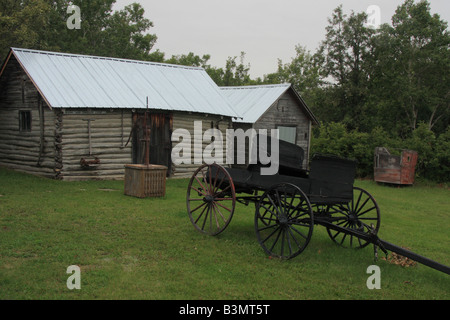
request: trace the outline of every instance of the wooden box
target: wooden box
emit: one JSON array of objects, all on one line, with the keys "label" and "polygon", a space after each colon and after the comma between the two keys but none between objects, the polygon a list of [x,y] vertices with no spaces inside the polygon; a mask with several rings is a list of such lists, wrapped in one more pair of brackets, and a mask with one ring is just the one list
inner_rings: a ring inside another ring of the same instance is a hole
[{"label": "wooden box", "polygon": [[159,165],[133,165],[125,165],[125,182],[124,191],[125,195],[141,198],[154,197],[164,197],[166,189],[166,181],[167,167]]},{"label": "wooden box", "polygon": [[379,182],[403,185],[411,185],[414,183],[415,173],[415,169],[418,159],[418,154],[416,151],[408,150],[402,150],[400,155],[391,155],[389,151],[385,148],[380,147],[375,149],[374,172],[374,180]]}]

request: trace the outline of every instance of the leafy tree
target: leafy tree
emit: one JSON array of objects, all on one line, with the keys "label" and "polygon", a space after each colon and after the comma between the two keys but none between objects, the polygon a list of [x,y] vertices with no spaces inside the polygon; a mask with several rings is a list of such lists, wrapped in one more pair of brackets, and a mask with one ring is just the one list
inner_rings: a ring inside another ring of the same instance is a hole
[{"label": "leafy tree", "polygon": [[22,47],[42,49],[50,49],[47,37],[41,37],[46,32],[46,28],[48,24],[47,18],[51,10],[48,1],[40,0],[16,1],[12,0],[0,0],[0,59],[3,61],[8,53],[10,47]]},{"label": "leafy tree", "polygon": [[244,85],[255,84],[257,81],[252,80],[249,74],[250,69],[250,65],[245,63],[245,52],[241,52],[240,63],[236,61],[238,57],[229,57],[226,61],[225,69],[212,66],[208,63],[211,56],[207,54],[201,57],[191,52],[188,54],[174,55],[169,59],[165,60],[166,63],[200,67],[204,68],[213,80],[218,86],[240,86]]},{"label": "leafy tree", "polygon": [[[146,33],[154,25],[150,20],[144,17],[144,10],[140,4],[136,3],[126,6],[123,10],[113,11],[114,0],[92,0],[88,1],[78,0],[69,1],[65,0],[26,0],[20,1],[0,0],[0,56],[4,59],[10,47],[14,46],[35,49],[41,49],[74,53],[107,56],[143,60],[164,61],[164,54],[157,50],[151,53],[151,51],[157,39],[156,35]],[[79,7],[81,12],[81,28],[68,30],[66,22],[70,16],[67,12],[68,5],[75,5]]]},{"label": "leafy tree", "polygon": [[174,55],[173,54],[171,58],[164,61],[166,63],[182,65],[198,67],[204,68],[209,75],[217,85],[223,85],[224,70],[221,68],[213,67],[208,63],[211,56],[208,54],[203,55],[201,57],[192,52],[188,53],[189,54]]},{"label": "leafy tree", "polygon": [[218,82],[222,86],[239,86],[246,85],[251,83],[251,79],[249,74],[250,68],[250,64],[245,65],[245,52],[241,52],[240,58],[240,62],[239,64],[236,62],[237,56],[233,57],[229,57],[226,62],[226,66],[223,75],[222,80]]},{"label": "leafy tree", "polygon": [[388,117],[400,120],[408,126],[410,130],[415,130],[420,121],[427,123],[429,129],[438,128],[438,132],[445,131],[449,119],[450,111],[449,103],[450,99],[450,53],[449,49],[450,37],[447,28],[447,23],[441,20],[437,14],[431,15],[429,3],[424,0],[416,3],[412,0],[406,0],[396,11],[392,19],[392,25],[383,25],[379,34],[374,39],[374,50],[373,57],[375,61],[373,73],[373,87],[374,97],[384,100],[384,111],[388,111]]},{"label": "leafy tree", "polygon": [[329,96],[328,101],[338,110],[332,113],[335,117],[334,121],[343,121],[350,128],[359,128],[364,124],[365,114],[365,105],[368,95],[369,68],[366,62],[368,57],[371,53],[371,38],[374,34],[374,30],[365,26],[367,19],[367,13],[356,13],[352,12],[349,17],[343,13],[342,6],[338,6],[333,12],[332,17],[328,19],[329,24],[326,29],[326,38],[321,44],[317,54],[322,60],[322,74],[323,78],[328,80],[329,84],[329,88],[325,91]]},{"label": "leafy tree", "polygon": [[[148,19],[144,18],[144,10],[141,5],[136,3],[127,6],[122,10],[116,11],[107,19],[105,28],[102,32],[104,35],[104,55],[141,60],[152,60],[152,56],[150,52],[157,40],[157,36],[153,34],[144,33],[152,27],[153,23]],[[159,56],[156,53],[153,58]]]},{"label": "leafy tree", "polygon": [[164,61],[167,63],[189,66],[200,67],[207,69],[211,66],[208,63],[211,57],[210,55],[206,54],[201,57],[197,55],[192,52],[188,53],[190,54],[173,55],[170,59]]},{"label": "leafy tree", "polygon": [[334,10],[331,18],[327,18],[329,24],[326,28],[326,39],[321,44],[319,51],[324,58],[323,65],[323,77],[331,77],[337,85],[342,85],[346,83],[347,75],[348,72],[346,67],[347,49],[344,38],[344,22],[346,17],[343,12],[342,5]]},{"label": "leafy tree", "polygon": [[430,178],[436,181],[449,183],[450,179],[450,151],[449,153],[450,147],[450,127],[447,127],[447,130],[439,135],[437,139],[434,151],[434,155],[436,158],[437,167],[431,173]]},{"label": "leafy tree", "polygon": [[278,61],[277,81],[284,83],[291,83],[307,102],[313,102],[315,99],[314,95],[323,82],[320,75],[320,67],[315,56],[310,53],[305,47],[299,45],[295,47],[296,54],[289,63],[283,64],[282,60]]}]

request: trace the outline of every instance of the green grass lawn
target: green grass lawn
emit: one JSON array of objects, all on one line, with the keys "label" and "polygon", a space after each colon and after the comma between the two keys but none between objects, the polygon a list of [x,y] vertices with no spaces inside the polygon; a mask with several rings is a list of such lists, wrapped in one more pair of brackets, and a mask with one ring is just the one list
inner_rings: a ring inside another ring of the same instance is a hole
[{"label": "green grass lawn", "polygon": [[[367,268],[374,263],[372,246],[359,250],[344,249],[332,242],[323,226],[316,226],[311,242],[304,252],[292,260],[284,261],[269,258],[258,244],[254,230],[254,206],[238,205],[231,223],[223,233],[215,237],[205,236],[195,230],[188,218],[185,201],[188,180],[167,180],[167,196],[162,199],[139,199],[123,195],[123,181],[68,182],[54,181],[0,169],[0,299],[281,299],[285,300],[300,299],[433,299],[446,300],[450,298],[450,276],[422,265],[405,268],[380,259],[376,264],[381,268],[381,290],[369,290],[366,285],[368,277]],[[357,181],[356,185],[368,190],[378,202],[381,212],[380,238],[450,266],[450,190],[426,185],[398,188],[379,185],[371,181]],[[71,264],[81,267],[81,290],[69,290],[65,284],[69,276],[66,271]]]}]

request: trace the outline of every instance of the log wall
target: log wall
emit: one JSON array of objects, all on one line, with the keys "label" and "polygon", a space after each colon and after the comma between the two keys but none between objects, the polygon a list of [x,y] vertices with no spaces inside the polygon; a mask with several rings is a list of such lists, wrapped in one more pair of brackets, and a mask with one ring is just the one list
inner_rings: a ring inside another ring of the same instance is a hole
[{"label": "log wall", "polygon": [[[184,178],[191,177],[200,164],[194,162],[195,158],[194,149],[195,144],[201,147],[202,157],[206,147],[210,145],[211,141],[204,139],[203,140],[205,131],[213,127],[217,128],[221,131],[223,139],[223,165],[226,166],[226,130],[232,128],[231,118],[211,115],[182,113],[174,113],[173,120],[173,130],[180,129],[188,130],[191,136],[191,160],[189,164],[181,164],[177,165],[173,164],[173,169],[172,176],[175,178]],[[194,127],[195,121],[202,121],[202,133],[201,137],[194,137]],[[183,146],[183,142],[173,141],[172,139],[172,147]]]},{"label": "log wall", "polygon": [[[132,128],[132,117],[131,110],[70,110],[66,109],[63,113],[61,130],[62,144],[62,167],[61,178],[65,180],[124,179],[124,165],[132,163],[132,141],[124,148]],[[226,131],[230,126],[230,121],[219,116],[192,114],[181,112],[175,112],[173,116],[173,130],[180,129],[185,129],[189,131],[191,136],[191,160],[189,164],[172,165],[171,177],[178,178],[185,178],[190,177],[200,165],[194,162],[194,144],[199,143],[202,147],[202,153],[211,142],[203,139],[203,134],[212,126],[218,126],[223,136],[224,157],[223,163],[225,163]],[[202,139],[195,139],[194,132],[194,121],[202,121]],[[97,158],[100,162],[89,167],[83,167],[80,163],[81,159],[94,162]],[[89,136],[88,119],[91,119],[91,140],[89,149]],[[177,141],[173,141],[173,148],[180,143]]]},{"label": "log wall", "polygon": [[[101,180],[124,179],[125,165],[132,163],[132,140],[126,146],[132,127],[132,110],[124,109],[77,109],[73,108],[59,109],[50,109],[40,95],[33,82],[27,75],[13,55],[12,55],[4,70],[0,79],[0,165],[29,173],[67,181],[80,180]],[[231,119],[226,117],[184,112],[173,112],[173,130],[184,129],[190,131],[192,156],[189,164],[173,165],[171,176],[177,178],[190,177],[200,164],[194,163],[195,143],[200,144],[202,154],[207,146],[211,146],[211,141],[204,140],[203,135],[207,129],[218,128],[223,134],[223,164],[226,165],[226,129],[232,128]],[[22,133],[19,129],[19,111],[31,111],[31,131]],[[194,121],[202,121],[202,137],[196,141],[194,134]],[[179,142],[172,142],[173,147]]]},{"label": "log wall", "polygon": [[[3,72],[0,82],[0,165],[13,169],[33,174],[54,178],[56,174],[55,167],[55,114],[45,103],[32,82],[15,58],[12,55]],[[20,111],[30,111],[31,115],[31,131],[21,132],[19,124]]]},{"label": "log wall", "polygon": [[123,179],[125,171],[124,166],[132,163],[132,158],[131,153],[132,145],[131,141],[125,148],[132,126],[132,121],[131,110],[91,109],[64,109],[62,117],[62,123],[59,132],[61,139],[62,166],[61,173],[62,180],[116,180]]}]

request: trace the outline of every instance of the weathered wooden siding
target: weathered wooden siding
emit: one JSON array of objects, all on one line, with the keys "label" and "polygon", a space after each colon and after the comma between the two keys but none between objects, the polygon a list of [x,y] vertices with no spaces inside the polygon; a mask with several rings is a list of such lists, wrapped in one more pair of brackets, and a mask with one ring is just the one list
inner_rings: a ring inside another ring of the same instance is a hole
[{"label": "weathered wooden siding", "polygon": [[[30,173],[63,180],[97,180],[123,179],[125,171],[124,165],[132,163],[132,141],[125,147],[132,128],[132,111],[113,109],[50,109],[16,59],[12,55],[0,79],[0,165]],[[199,166],[194,160],[194,144],[200,142],[202,153],[211,142],[203,140],[203,134],[213,126],[219,128],[223,136],[223,163],[226,164],[226,129],[232,128],[230,118],[218,116],[180,112],[174,112],[173,121],[173,129],[187,129],[191,135],[192,160],[190,164],[174,165],[172,169],[172,177],[190,177]],[[32,123],[30,132],[19,132],[19,111],[31,111]],[[196,141],[194,135],[194,121],[202,121],[202,141]],[[100,160],[88,167],[81,165],[81,159],[88,161]],[[173,146],[178,144],[174,141]]]},{"label": "weathered wooden siding", "polygon": [[[173,178],[181,178],[190,177],[201,164],[194,163],[194,144],[201,145],[203,153],[207,146],[212,143],[209,141],[204,141],[203,136],[206,130],[211,129],[212,126],[217,127],[222,132],[223,140],[223,164],[226,165],[226,130],[232,128],[231,119],[225,117],[209,115],[183,113],[179,112],[174,114],[173,119],[173,130],[182,129],[189,130],[191,137],[191,164],[185,164],[173,165]],[[195,121],[202,121],[202,137],[194,137],[194,127]],[[171,146],[175,147],[178,145],[183,146],[182,142],[173,141]]]},{"label": "weathered wooden siding", "polygon": [[254,124],[253,128],[257,130],[262,129],[267,129],[270,135],[270,129],[277,129],[278,126],[294,126],[297,128],[296,135],[296,144],[304,149],[305,153],[305,159],[303,164],[303,168],[307,168],[308,164],[310,144],[311,125],[311,121],[302,110],[297,98],[291,90],[289,90],[282,95],[278,101],[273,104],[258,121]]},{"label": "weathered wooden siding", "polygon": [[[132,146],[131,141],[125,148],[132,126],[132,121],[131,110],[103,110],[99,109],[93,110],[84,109],[74,110],[64,109],[62,117],[62,125],[59,133],[62,140],[62,163],[61,178],[64,180],[104,180],[123,179],[125,170],[124,168],[125,164],[132,164],[132,159],[131,150]],[[88,167],[83,167],[80,160],[92,161],[96,159],[100,160],[98,164],[93,164]],[[90,143],[89,140],[89,121],[90,119]]]},{"label": "weathered wooden siding", "polygon": [[387,149],[383,147],[375,147],[374,166],[374,180],[378,182],[406,185],[411,185],[414,183],[415,175],[415,169],[418,158],[418,154],[416,151],[408,150],[402,150],[401,155],[391,155]]},{"label": "weathered wooden siding", "polygon": [[[37,174],[48,177],[54,177],[56,173],[55,170],[55,114],[45,103],[36,89],[33,83],[20,66],[16,59],[12,56],[4,71],[0,81],[0,165],[17,170],[33,174]],[[31,131],[27,132],[20,132],[19,127],[19,111],[31,111]]]}]

